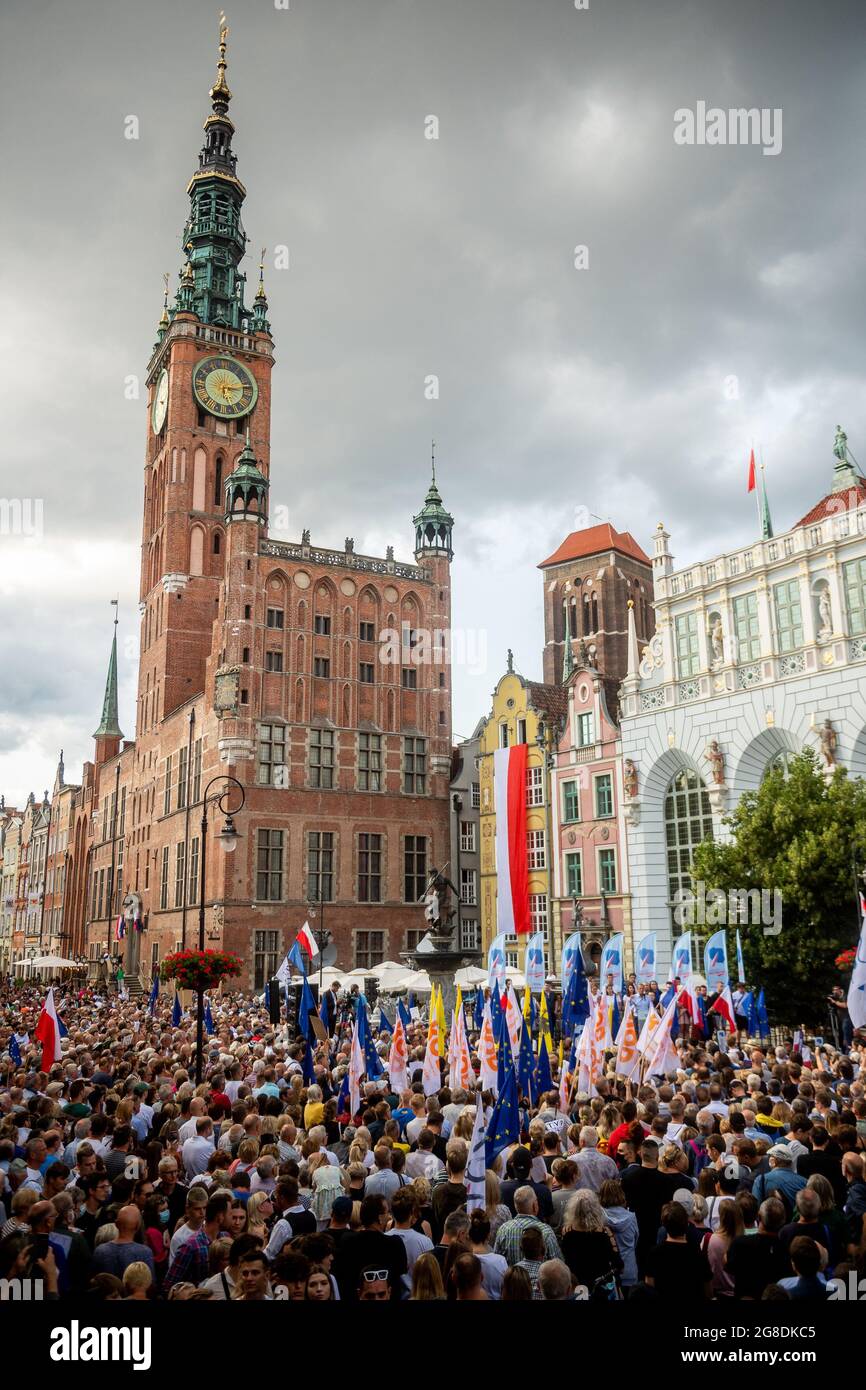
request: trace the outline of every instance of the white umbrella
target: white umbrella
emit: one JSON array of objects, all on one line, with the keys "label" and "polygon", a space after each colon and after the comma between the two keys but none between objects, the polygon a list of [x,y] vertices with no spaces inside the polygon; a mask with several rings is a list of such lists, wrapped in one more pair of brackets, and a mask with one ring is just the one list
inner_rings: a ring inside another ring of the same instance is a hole
[{"label": "white umbrella", "polygon": [[407,972],[400,980],[396,982],[393,988],[400,991],[404,990],[419,993],[432,993],[432,987],[427,971]]},{"label": "white umbrella", "polygon": [[23,966],[30,968],[74,968],[76,965],[76,961],[56,956],[47,955],[42,957],[38,957],[31,960],[26,960],[20,963]]},{"label": "white umbrella", "polygon": [[406,975],[406,966],[395,962],[386,962],[377,968],[375,972],[378,979],[379,987],[382,992],[389,992],[399,988],[399,983]]},{"label": "white umbrella", "polygon": [[487,971],[479,967],[471,966],[460,968],[455,974],[454,979],[455,984],[465,988],[473,988],[480,984],[486,984],[488,976]]}]

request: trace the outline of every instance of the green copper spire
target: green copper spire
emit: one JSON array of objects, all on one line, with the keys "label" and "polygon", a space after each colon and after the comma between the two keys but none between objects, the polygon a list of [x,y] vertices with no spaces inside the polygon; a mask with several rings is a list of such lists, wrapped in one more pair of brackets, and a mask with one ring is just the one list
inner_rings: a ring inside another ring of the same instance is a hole
[{"label": "green copper spire", "polygon": [[422,552],[446,553],[449,560],[453,557],[452,542],[452,531],[454,520],[444,507],[436,482],[435,467],[435,441],[432,446],[432,477],[422,509],[413,519],[416,536],[416,557]]},{"label": "green copper spire", "polygon": [[761,533],[763,539],[768,539],[773,537],[773,531],[769,507],[767,498],[764,474],[764,466],[762,462],[760,473],[760,481],[761,487],[759,507],[760,507],[761,525]]},{"label": "green copper spire", "polygon": [[[191,208],[183,235],[183,248],[187,263],[183,272],[176,305],[178,311],[194,311],[202,322],[237,329],[245,328],[250,315],[243,302],[245,277],[238,267],[245,252],[247,239],[241,220],[241,209],[247,192],[236,174],[236,158],[230,145],[235,128],[227,112],[232,95],[226,80],[226,54],[228,31],[225,16],[221,15],[217,78],[210,92],[212,111],[204,123],[205,141],[199,156],[199,167],[188,186]],[[192,277],[189,284],[188,268]]]},{"label": "green copper spire", "polygon": [[[119,726],[118,715],[117,639],[117,616],[114,617],[114,631],[103,705],[102,717],[98,728],[93,735],[94,738],[123,738],[123,734]],[[112,600],[113,605],[117,607],[117,600]]]},{"label": "green copper spire", "polygon": [[225,518],[227,525],[234,520],[257,520],[260,526],[265,527],[267,519],[268,480],[259,468],[251,444],[249,430],[247,427],[245,446],[225,484]]}]

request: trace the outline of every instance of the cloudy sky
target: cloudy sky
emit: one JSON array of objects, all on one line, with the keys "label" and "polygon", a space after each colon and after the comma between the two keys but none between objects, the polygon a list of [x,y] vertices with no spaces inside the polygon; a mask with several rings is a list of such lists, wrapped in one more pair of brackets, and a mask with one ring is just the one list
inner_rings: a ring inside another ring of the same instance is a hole
[{"label": "cloudy sky", "polygon": [[[581,519],[609,519],[647,545],[658,519],[667,524],[678,563],[748,541],[757,523],[744,483],[750,442],[762,449],[776,530],[783,530],[828,488],[836,423],[866,464],[866,212],[862,160],[866,102],[861,0],[726,0],[593,0],[580,12],[571,0],[394,0],[229,0],[229,78],[250,249],[288,245],[291,268],[267,273],[275,351],[271,505],[288,507],[290,536],[309,526],[314,541],[411,556],[411,518],[426,490],[434,434],[442,496],[455,515],[454,625],[471,631],[472,664],[455,669],[455,734],[470,733],[513,646],[518,670],[541,676],[541,561]],[[74,780],[100,714],[114,594],[120,595],[122,728],[133,737],[145,403],[124,398],[124,378],[144,373],[161,305],[161,272],[180,268],[180,239],[214,71],[218,6],[198,0],[3,2],[3,197],[0,206],[4,440],[0,497],[41,500],[42,536],[0,535],[0,789],[12,803],[50,784],[59,746]],[[675,110],[707,106],[782,109],[782,151],[773,158],[754,146],[679,146],[674,140]],[[138,117],[140,139],[123,138],[128,116]],[[439,400],[424,398],[428,376],[439,377]],[[575,269],[575,246],[588,247],[588,267]],[[425,139],[427,117],[437,117],[439,139]]]}]

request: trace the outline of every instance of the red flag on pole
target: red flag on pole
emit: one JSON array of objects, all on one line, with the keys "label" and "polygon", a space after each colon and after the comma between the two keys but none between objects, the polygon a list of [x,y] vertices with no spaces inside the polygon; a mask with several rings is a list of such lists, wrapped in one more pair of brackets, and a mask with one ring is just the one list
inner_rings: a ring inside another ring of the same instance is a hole
[{"label": "red flag on pole", "polygon": [[756,468],[754,450],[752,449],[750,454],[747,491],[750,492],[756,489]]}]

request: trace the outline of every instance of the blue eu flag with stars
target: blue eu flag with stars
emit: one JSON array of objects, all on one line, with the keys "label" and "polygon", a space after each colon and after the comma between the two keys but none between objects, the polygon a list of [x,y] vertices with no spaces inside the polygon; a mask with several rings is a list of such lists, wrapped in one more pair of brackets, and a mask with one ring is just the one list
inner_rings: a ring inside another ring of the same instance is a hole
[{"label": "blue eu flag with stars", "polygon": [[529,1024],[524,1020],[522,1025],[520,1047],[518,1059],[518,1082],[524,1097],[532,1104],[536,1103],[538,1092],[535,1061]]},{"label": "blue eu flag with stars", "polygon": [[485,1153],[485,1161],[487,1169],[492,1167],[496,1157],[503,1149],[519,1140],[519,1116],[516,1073],[512,1061],[507,1067],[505,1078],[500,1090],[486,1134]]}]

